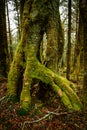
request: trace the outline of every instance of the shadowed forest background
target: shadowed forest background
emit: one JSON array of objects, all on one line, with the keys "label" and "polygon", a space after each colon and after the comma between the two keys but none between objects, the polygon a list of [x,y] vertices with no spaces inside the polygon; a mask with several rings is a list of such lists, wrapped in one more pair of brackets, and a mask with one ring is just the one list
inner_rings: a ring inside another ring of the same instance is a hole
[{"label": "shadowed forest background", "polygon": [[0,130],[54,130],[87,130],[87,0],[37,0],[0,0]]}]

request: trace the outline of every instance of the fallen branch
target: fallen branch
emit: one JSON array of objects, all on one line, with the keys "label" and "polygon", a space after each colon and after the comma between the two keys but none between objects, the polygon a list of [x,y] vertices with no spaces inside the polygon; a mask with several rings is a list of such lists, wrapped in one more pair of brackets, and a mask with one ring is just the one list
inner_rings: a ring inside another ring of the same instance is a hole
[{"label": "fallen branch", "polygon": [[37,120],[29,121],[25,121],[23,124],[22,130],[24,130],[25,124],[30,124],[39,122],[43,120],[52,115],[58,115],[56,116],[65,115],[67,114],[67,112],[59,113],[48,111],[45,113],[49,113]]},{"label": "fallen branch", "polygon": [[59,113],[48,111],[46,112],[49,114],[51,114],[59,116],[62,115],[66,115],[67,113],[68,112]]},{"label": "fallen branch", "polygon": [[29,121],[25,121],[23,124],[22,130],[24,130],[25,123],[26,124],[30,124],[39,122],[50,116],[52,114],[48,113],[50,114],[47,114],[41,118],[37,120]]},{"label": "fallen branch", "polygon": [[0,102],[6,98],[6,96],[5,96],[1,98],[0,97]]}]

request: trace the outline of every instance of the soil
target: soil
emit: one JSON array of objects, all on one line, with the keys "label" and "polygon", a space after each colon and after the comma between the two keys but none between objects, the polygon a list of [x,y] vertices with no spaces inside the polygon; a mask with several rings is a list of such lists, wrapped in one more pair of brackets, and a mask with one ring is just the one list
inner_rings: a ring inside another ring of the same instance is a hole
[{"label": "soil", "polygon": [[[15,103],[10,102],[5,98],[7,91],[7,81],[4,80],[1,84],[0,82],[0,130],[87,130],[87,112],[85,111],[86,112],[81,111],[81,112],[76,111],[72,112],[68,112],[64,106],[63,107],[61,103],[58,103],[58,100],[53,98],[51,104],[50,103],[43,105],[40,102],[38,106],[37,104],[32,105],[32,107],[28,114],[29,115],[21,115],[19,111],[20,107],[21,107],[19,102]],[[79,96],[81,96],[81,91],[78,92]]]}]

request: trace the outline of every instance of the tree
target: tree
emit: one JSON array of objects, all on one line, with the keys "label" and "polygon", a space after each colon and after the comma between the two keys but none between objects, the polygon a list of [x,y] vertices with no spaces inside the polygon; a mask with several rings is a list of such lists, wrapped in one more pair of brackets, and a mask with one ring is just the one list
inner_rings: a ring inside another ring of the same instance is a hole
[{"label": "tree", "polygon": [[82,52],[83,48],[83,28],[82,21],[80,17],[81,17],[79,13],[79,19],[77,20],[79,21],[78,24],[77,28],[78,26],[76,36],[76,41],[74,55],[74,63],[73,67],[74,65],[73,70],[74,68],[73,72],[74,76],[74,80],[76,81],[80,80],[79,79],[78,75],[79,77],[79,73],[82,68],[81,65],[82,67],[83,61],[83,50]]},{"label": "tree", "polygon": [[79,2],[80,8],[80,12],[83,25],[83,30],[84,40],[83,45],[84,59],[84,80],[83,91],[83,95],[84,109],[86,109],[87,111],[87,0],[80,0],[80,4]]},{"label": "tree", "polygon": [[19,6],[20,0],[14,0],[12,1],[14,5],[15,15],[14,19],[15,19],[18,32],[18,41],[20,38],[20,15],[19,11],[20,13]]},{"label": "tree", "polygon": [[8,68],[7,64],[8,60],[7,62],[8,54],[8,50],[7,37],[6,28],[6,24],[5,9],[5,0],[0,0],[0,76],[3,77],[7,77],[7,69],[8,71],[7,67]]},{"label": "tree", "polygon": [[69,0],[68,3],[68,46],[67,50],[68,48],[67,53],[67,76],[66,74],[67,79],[70,79],[70,69],[71,55],[71,0]]},{"label": "tree", "polygon": [[61,23],[59,8],[59,5],[60,1],[56,0],[54,1],[52,1],[51,4],[50,14],[48,18],[48,21],[46,29],[47,39],[47,45],[46,60],[46,66],[50,69],[55,72],[58,72],[58,63],[62,57],[63,50],[64,44],[64,38],[63,31]]},{"label": "tree", "polygon": [[[19,95],[22,108],[26,111],[28,111],[31,103],[31,96],[32,82],[33,84],[35,79],[37,79],[38,83],[40,80],[42,83],[49,84],[55,92],[56,93],[60,96],[61,100],[68,109],[80,110],[82,106],[80,101],[74,90],[75,87],[73,83],[72,83],[66,79],[58,75],[52,71],[41,64],[38,58],[39,47],[41,43],[45,29],[46,26],[48,22],[48,17],[50,14],[50,8],[52,8],[50,1],[46,0],[45,1],[41,0],[40,1],[36,0],[32,1],[30,0],[26,0],[24,4],[23,14],[22,18],[23,22],[23,26],[20,43],[19,44],[16,51],[10,70],[8,77],[8,95],[10,98],[11,99],[17,99],[17,94]],[[22,85],[21,92],[18,92],[19,89],[20,91],[20,84]],[[22,80],[23,78],[23,82]]]},{"label": "tree", "polygon": [[9,33],[8,37],[9,41],[8,39],[10,47],[9,49],[10,55],[10,62],[12,62],[13,58],[13,54],[12,41],[12,36],[11,32],[10,23],[9,13],[8,4],[7,0],[6,1],[6,5],[7,11],[7,15],[8,27],[8,33]]},{"label": "tree", "polygon": [[[23,0],[20,0],[20,23],[21,21],[22,22],[22,18],[24,6],[25,0],[21,1]],[[22,23],[21,23],[21,24],[22,24]]]}]

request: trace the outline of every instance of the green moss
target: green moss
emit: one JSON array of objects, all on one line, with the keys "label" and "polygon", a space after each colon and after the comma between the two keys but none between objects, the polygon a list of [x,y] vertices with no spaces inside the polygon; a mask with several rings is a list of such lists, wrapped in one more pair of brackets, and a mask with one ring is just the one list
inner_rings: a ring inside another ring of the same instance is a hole
[{"label": "green moss", "polygon": [[25,91],[23,89],[20,97],[20,101],[22,108],[23,108],[27,111],[28,111],[31,103],[31,97],[28,91]]},{"label": "green moss", "polygon": [[62,95],[61,100],[66,107],[67,109],[68,107],[68,111],[70,109],[73,109],[72,105],[69,98],[64,91],[63,93],[62,91]]},{"label": "green moss", "polygon": [[60,96],[61,100],[65,106],[69,109],[80,110],[81,108],[81,103],[78,97],[72,88],[73,88],[73,84],[66,79],[61,77],[62,76],[59,76],[54,73],[50,70],[45,67],[39,63],[35,56],[35,51],[36,53],[35,47],[32,45],[29,46],[30,51],[28,50],[26,50],[30,52],[29,53],[27,56],[28,56],[26,64],[26,68],[24,74],[23,86],[20,99],[22,107],[25,111],[28,111],[30,108],[31,100],[30,91],[32,80],[36,78],[36,79],[40,80],[45,83],[51,85],[53,90]]},{"label": "green moss", "polygon": [[23,50],[22,47],[21,43],[24,44],[21,42],[20,42],[16,51],[13,62],[12,62],[8,76],[8,84],[7,88],[9,96],[10,95],[16,95],[18,85],[20,76],[21,76],[21,73],[23,68],[21,64],[22,60],[22,58],[23,54],[21,53],[23,53],[22,50]]},{"label": "green moss", "polygon": [[52,87],[55,92],[60,96],[61,100],[65,106],[69,109],[73,108],[72,107],[72,105],[69,98],[66,93],[61,90],[60,87],[55,84],[54,83]]},{"label": "green moss", "polygon": [[18,115],[22,116],[30,114],[27,112],[29,111],[24,110],[26,109],[20,108],[17,113],[18,113]]},{"label": "green moss", "polygon": [[16,95],[7,95],[7,97],[6,97],[8,101],[15,103],[18,102],[18,99]]},{"label": "green moss", "polygon": [[80,100],[75,91],[76,90],[71,88],[75,88],[75,85],[66,79],[60,76],[56,75],[54,78],[56,84],[59,85],[59,86],[62,90],[63,91],[66,93],[70,100],[73,107],[74,108],[76,109],[75,105],[76,106],[77,106],[77,104],[80,109],[82,108],[82,104]]}]

